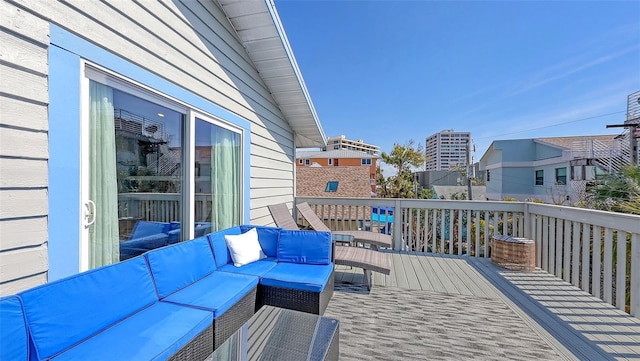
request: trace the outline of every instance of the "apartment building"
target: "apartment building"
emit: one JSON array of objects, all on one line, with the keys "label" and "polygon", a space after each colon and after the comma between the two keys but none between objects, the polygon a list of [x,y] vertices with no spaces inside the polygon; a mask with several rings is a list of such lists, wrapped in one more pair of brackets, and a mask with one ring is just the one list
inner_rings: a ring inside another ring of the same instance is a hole
[{"label": "apartment building", "polygon": [[340,135],[327,138],[327,145],[325,150],[338,150],[342,149],[347,150],[360,151],[371,154],[378,155],[380,154],[380,147],[375,145],[364,143],[363,140],[352,140],[346,139],[345,135]]},{"label": "apartment building", "polygon": [[364,167],[368,168],[369,178],[369,183],[371,187],[372,196],[376,193],[376,175],[377,161],[380,157],[379,155],[355,150],[338,149],[338,150],[319,150],[314,151],[302,150],[296,150],[296,167]]},{"label": "apartment building", "polygon": [[469,163],[467,155],[467,145],[471,143],[471,132],[457,132],[452,129],[442,131],[434,134],[426,138],[425,146],[426,164],[426,170],[431,171],[448,170],[457,166],[465,166]]}]

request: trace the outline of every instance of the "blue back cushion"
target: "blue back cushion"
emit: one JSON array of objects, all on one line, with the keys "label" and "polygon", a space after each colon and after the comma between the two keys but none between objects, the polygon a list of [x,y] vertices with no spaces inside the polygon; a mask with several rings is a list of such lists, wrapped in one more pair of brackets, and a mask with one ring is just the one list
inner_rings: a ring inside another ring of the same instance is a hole
[{"label": "blue back cushion", "polygon": [[240,227],[232,227],[230,228],[224,229],[207,235],[211,244],[214,253],[216,266],[220,267],[228,263],[233,263],[225,241],[224,235],[238,235],[242,233]]},{"label": "blue back cushion", "polygon": [[34,343],[38,359],[49,358],[92,335],[142,309],[158,301],[150,273],[144,258],[137,257],[130,260],[92,270],[30,289],[19,294],[23,302],[26,317]]},{"label": "blue back cushion", "polygon": [[137,238],[144,237],[161,233],[168,233],[171,227],[170,223],[162,222],[138,221],[134,227],[131,234],[130,239],[132,240]]},{"label": "blue back cushion", "polygon": [[256,228],[258,235],[258,240],[263,251],[267,257],[277,258],[277,246],[281,228],[261,226],[247,225],[241,225],[240,227],[242,234],[253,228]]},{"label": "blue back cushion", "polygon": [[332,240],[330,232],[309,231],[295,230],[286,230],[282,229],[280,233],[277,258],[278,262],[283,262],[305,264],[309,264],[326,265],[331,263]]},{"label": "blue back cushion", "polygon": [[0,298],[0,360],[28,360],[28,352],[29,348],[28,341],[28,336],[25,319],[20,298],[14,295]]},{"label": "blue back cushion", "polygon": [[183,242],[173,245],[151,251],[145,254],[151,270],[158,294],[161,299],[201,279],[211,273],[216,269],[213,256],[208,239],[204,236],[193,240]]}]

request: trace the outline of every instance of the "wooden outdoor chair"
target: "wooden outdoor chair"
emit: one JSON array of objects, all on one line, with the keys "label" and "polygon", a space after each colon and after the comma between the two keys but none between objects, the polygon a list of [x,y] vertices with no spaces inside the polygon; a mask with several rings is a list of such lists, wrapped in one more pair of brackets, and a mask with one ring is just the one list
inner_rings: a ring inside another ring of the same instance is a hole
[{"label": "wooden outdoor chair", "polygon": [[314,210],[310,207],[308,203],[304,202],[296,205],[298,211],[306,221],[310,224],[312,228],[318,231],[329,231],[337,235],[341,235],[353,237],[353,241],[371,245],[373,249],[379,247],[392,248],[392,237],[386,234],[368,231],[354,230],[349,230],[331,231],[317,215]]},{"label": "wooden outdoor chair", "polygon": [[[342,246],[336,246],[334,249],[334,263],[337,265],[342,265],[364,269],[364,282],[370,291],[373,284],[371,272],[373,271],[384,274],[389,275],[391,268],[391,263],[390,254],[376,251],[377,250],[358,247]],[[271,215],[278,227],[293,230],[299,229],[299,228],[285,203],[268,206]],[[326,231],[334,233],[327,228],[325,229],[314,229],[317,231]]]}]

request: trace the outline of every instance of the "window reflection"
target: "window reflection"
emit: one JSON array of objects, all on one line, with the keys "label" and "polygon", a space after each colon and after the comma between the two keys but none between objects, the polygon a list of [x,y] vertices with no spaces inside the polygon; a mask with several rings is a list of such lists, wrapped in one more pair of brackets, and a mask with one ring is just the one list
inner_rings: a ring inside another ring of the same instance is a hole
[{"label": "window reflection", "polygon": [[182,205],[181,195],[184,176],[182,162],[184,158],[183,133],[185,115],[162,106],[118,90],[114,90],[114,127],[116,143],[116,163],[118,194],[118,217],[120,240],[120,259],[123,260],[143,253],[147,250],[182,241]]},{"label": "window reflection", "polygon": [[240,210],[241,188],[240,171],[241,167],[240,134],[200,119],[196,119],[195,130],[196,134],[195,157],[195,178],[194,183],[195,193],[195,235],[204,234],[210,230],[217,230],[239,225],[240,221]]}]

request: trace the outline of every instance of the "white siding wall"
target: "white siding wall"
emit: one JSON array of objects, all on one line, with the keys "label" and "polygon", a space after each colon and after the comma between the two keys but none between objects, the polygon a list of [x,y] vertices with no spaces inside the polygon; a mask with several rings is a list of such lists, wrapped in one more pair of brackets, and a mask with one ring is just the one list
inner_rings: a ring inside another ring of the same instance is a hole
[{"label": "white siding wall", "polygon": [[63,3],[51,0],[0,0],[1,24],[10,31],[0,32],[0,61],[2,92],[10,95],[0,99],[0,180],[0,269],[1,295],[46,281],[47,201],[47,61],[49,21],[226,109],[251,121],[251,222],[258,224],[273,224],[266,205],[281,202],[292,202],[294,193],[294,146],[293,133],[216,2],[207,0],[163,1],[138,0],[128,1],[111,0],[106,2],[73,0]]},{"label": "white siding wall", "polygon": [[48,22],[2,1],[0,5],[0,107],[0,295],[10,294],[46,281],[48,265],[47,258],[47,162],[48,156],[47,125],[47,74]]}]

